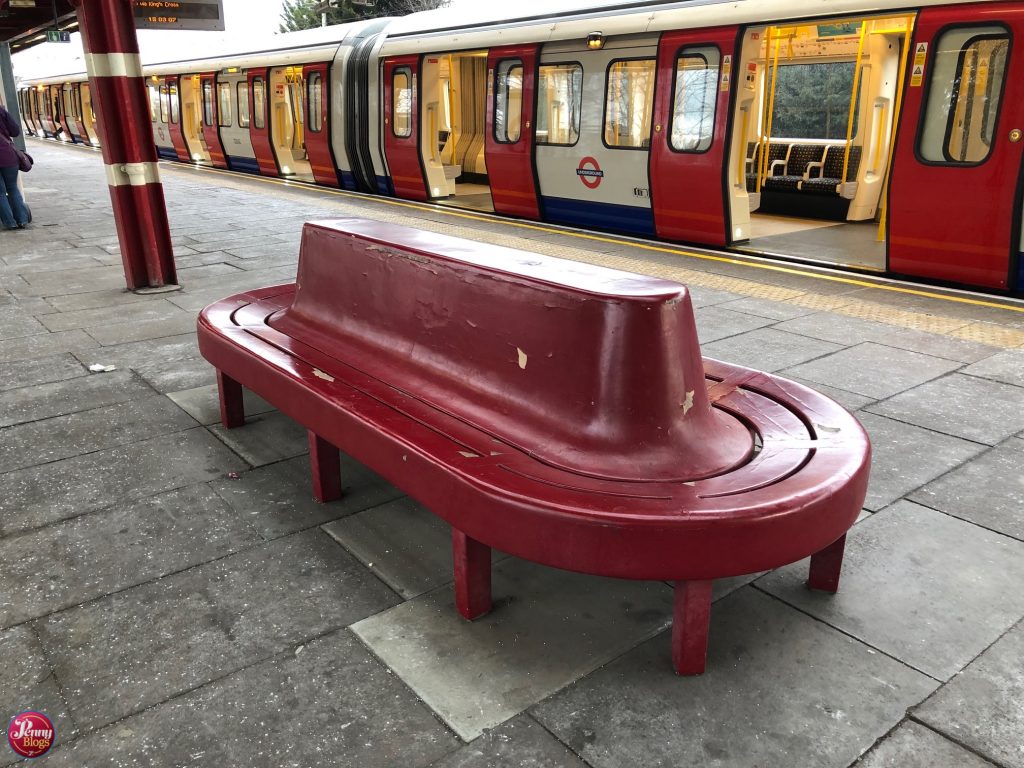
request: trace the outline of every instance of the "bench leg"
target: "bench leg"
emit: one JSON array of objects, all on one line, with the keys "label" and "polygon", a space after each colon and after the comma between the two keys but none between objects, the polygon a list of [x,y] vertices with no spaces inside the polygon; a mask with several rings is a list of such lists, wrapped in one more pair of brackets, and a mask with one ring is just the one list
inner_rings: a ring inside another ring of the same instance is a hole
[{"label": "bench leg", "polygon": [[844,535],[827,547],[811,556],[809,575],[807,583],[809,588],[833,593],[837,592],[838,588],[845,546],[846,536]]},{"label": "bench leg", "polygon": [[339,499],[342,495],[340,461],[340,455],[337,448],[311,431],[308,431],[309,446],[314,498],[319,502],[325,503]]},{"label": "bench leg", "polygon": [[219,397],[221,422],[225,428],[232,428],[244,425],[243,389],[239,383],[218,370],[217,375],[217,381]]},{"label": "bench leg", "polygon": [[713,581],[709,580],[681,581],[675,583],[674,606],[672,633],[672,661],[677,675],[693,675],[702,674],[705,669]]},{"label": "bench leg", "polygon": [[491,579],[491,548],[469,537],[459,530],[452,528],[452,536],[456,607],[461,615],[469,621],[478,618],[489,612],[492,606]]}]

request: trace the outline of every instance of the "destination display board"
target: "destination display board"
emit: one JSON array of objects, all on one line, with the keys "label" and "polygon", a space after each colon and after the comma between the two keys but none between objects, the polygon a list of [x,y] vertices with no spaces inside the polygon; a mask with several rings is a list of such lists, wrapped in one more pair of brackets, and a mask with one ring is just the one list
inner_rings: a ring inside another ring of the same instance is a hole
[{"label": "destination display board", "polygon": [[225,31],[223,0],[134,0],[134,13],[137,29],[171,29],[201,31]]}]

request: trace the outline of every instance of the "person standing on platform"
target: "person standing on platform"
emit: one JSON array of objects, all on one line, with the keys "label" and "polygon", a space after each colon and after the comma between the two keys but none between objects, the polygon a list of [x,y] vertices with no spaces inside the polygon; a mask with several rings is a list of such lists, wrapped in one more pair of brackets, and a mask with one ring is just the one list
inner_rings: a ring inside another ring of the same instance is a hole
[{"label": "person standing on platform", "polygon": [[29,222],[30,215],[18,186],[19,163],[11,137],[19,136],[22,130],[3,105],[0,105],[0,224],[6,229],[25,228]]}]

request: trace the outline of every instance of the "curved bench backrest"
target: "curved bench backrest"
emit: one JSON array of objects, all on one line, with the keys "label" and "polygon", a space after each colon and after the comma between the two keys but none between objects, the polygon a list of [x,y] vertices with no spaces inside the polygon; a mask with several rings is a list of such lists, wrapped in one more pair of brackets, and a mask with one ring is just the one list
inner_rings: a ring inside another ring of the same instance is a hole
[{"label": "curved bench backrest", "polygon": [[632,480],[691,480],[720,472],[745,461],[753,448],[749,429],[709,403],[690,299],[686,287],[662,280],[378,222],[350,219],[304,225],[294,304],[271,320],[271,326],[295,338],[313,339],[319,349],[531,453],[550,464],[592,476]]}]

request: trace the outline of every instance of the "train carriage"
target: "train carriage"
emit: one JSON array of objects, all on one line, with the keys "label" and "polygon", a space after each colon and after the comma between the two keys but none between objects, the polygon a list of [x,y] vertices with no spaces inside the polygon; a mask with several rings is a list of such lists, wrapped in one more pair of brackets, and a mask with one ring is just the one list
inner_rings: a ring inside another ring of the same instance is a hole
[{"label": "train carriage", "polygon": [[[692,0],[672,3],[627,2],[583,11],[493,21],[494,9],[478,9],[478,21],[443,10],[286,35],[260,51],[148,66],[155,140],[164,158],[532,219],[1003,291],[1024,291],[1020,252],[1024,59],[1015,42],[1024,24],[1024,3],[936,0],[911,6],[897,0],[862,0],[731,2]],[[81,76],[36,82],[21,95],[28,125],[37,134],[96,143],[81,102]]]}]

